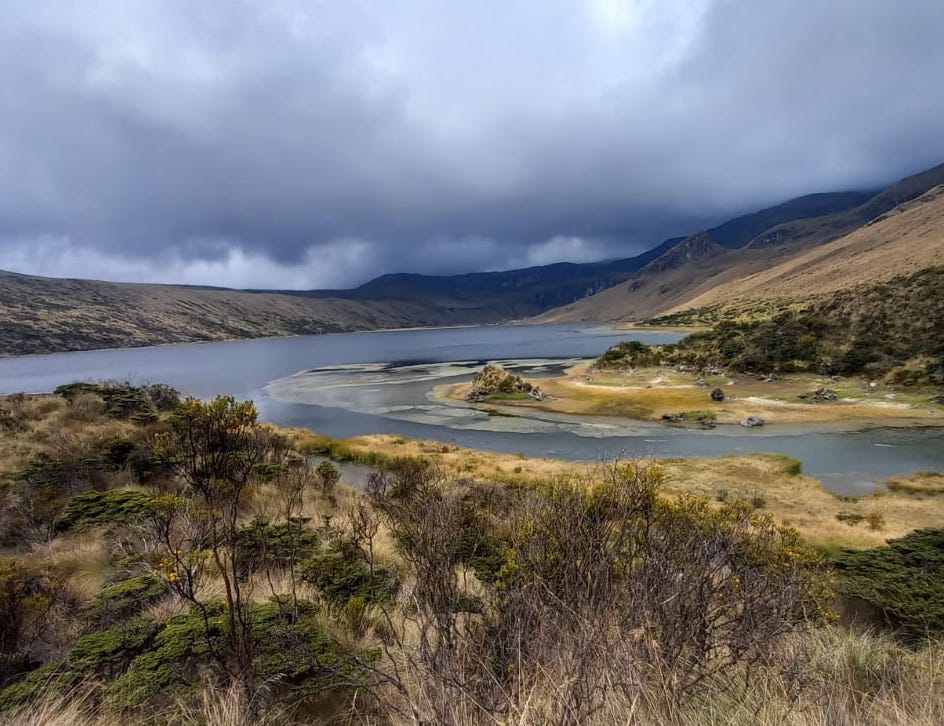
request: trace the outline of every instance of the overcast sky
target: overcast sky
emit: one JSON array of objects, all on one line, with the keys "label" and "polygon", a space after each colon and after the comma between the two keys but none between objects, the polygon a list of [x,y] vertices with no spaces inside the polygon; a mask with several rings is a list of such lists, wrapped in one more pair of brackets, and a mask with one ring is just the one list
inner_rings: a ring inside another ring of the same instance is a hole
[{"label": "overcast sky", "polygon": [[0,269],[57,276],[282,288],[340,287],[393,271],[445,273],[630,256],[671,236],[807,192],[868,188],[944,161],[944,2],[938,0],[585,0],[12,0],[0,3]]}]

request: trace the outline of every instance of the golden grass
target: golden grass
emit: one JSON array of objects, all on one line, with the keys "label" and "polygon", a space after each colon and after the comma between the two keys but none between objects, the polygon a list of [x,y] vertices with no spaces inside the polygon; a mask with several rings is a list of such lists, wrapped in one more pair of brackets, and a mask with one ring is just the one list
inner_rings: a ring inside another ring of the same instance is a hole
[{"label": "golden grass", "polygon": [[889,489],[907,494],[926,495],[936,496],[944,494],[944,474],[933,472],[919,472],[909,476],[898,476],[890,478],[886,483]]},{"label": "golden grass", "polygon": [[[704,376],[680,373],[669,369],[642,369],[624,373],[610,370],[594,371],[587,366],[576,366],[561,377],[535,380],[545,395],[544,401],[528,399],[517,402],[490,402],[476,406],[513,413],[526,408],[575,415],[625,417],[638,420],[659,421],[661,416],[706,409],[714,414],[716,423],[737,425],[750,416],[763,418],[766,424],[811,424],[836,422],[861,423],[879,422],[885,425],[944,425],[944,418],[929,401],[926,393],[893,389],[885,386],[874,392],[857,379],[833,380],[815,375],[795,374],[770,383],[745,375]],[[435,393],[441,401],[464,401],[469,389],[468,383],[439,386]],[[812,398],[800,399],[823,387],[833,389],[838,396],[836,401],[816,401]],[[711,401],[710,391],[720,387],[727,397],[721,402]],[[695,382],[702,378],[709,386],[700,388]]]},{"label": "golden grass", "polygon": [[[773,514],[779,522],[794,527],[814,546],[869,548],[923,527],[940,527],[944,521],[944,498],[919,498],[898,492],[881,490],[875,494],[852,499],[835,495],[825,490],[817,479],[794,472],[799,463],[789,457],[773,454],[733,455],[707,459],[674,459],[658,461],[667,474],[664,492],[668,497],[691,493],[717,502],[721,498],[763,501],[762,509]],[[466,477],[503,484],[517,484],[568,477],[587,478],[599,465],[492,453],[386,435],[352,438],[346,442],[355,451],[373,451],[395,456],[423,456],[438,465],[450,477]],[[846,513],[861,515],[862,520],[854,525],[836,517]],[[866,519],[872,512],[881,517],[880,528],[872,529]]]},{"label": "golden grass", "polygon": [[24,561],[36,567],[41,567],[56,576],[81,603],[88,602],[98,593],[107,580],[112,570],[113,558],[108,546],[96,532],[85,532],[73,536],[59,537],[49,542],[38,544],[25,556]]},{"label": "golden grass", "polygon": [[726,284],[718,285],[674,308],[671,312],[682,309],[703,307],[727,301],[777,298],[806,300],[813,296],[848,288],[860,284],[873,284],[939,264],[944,254],[944,186],[934,188],[918,199],[899,207],[882,218],[839,239],[804,252],[776,265]]}]

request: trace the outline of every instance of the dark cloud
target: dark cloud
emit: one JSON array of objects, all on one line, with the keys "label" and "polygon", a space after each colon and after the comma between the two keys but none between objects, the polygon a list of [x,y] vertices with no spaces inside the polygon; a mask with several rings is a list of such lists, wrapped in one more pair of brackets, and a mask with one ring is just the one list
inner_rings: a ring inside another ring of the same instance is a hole
[{"label": "dark cloud", "polygon": [[634,254],[670,235],[809,191],[870,187],[944,160],[944,96],[937,90],[944,65],[944,4],[936,0],[734,1],[722,0],[549,0],[540,3],[318,2],[314,0],[90,0],[74,3],[34,0],[0,9],[0,266],[34,273],[255,286],[302,287],[351,285],[388,270],[450,272]]}]

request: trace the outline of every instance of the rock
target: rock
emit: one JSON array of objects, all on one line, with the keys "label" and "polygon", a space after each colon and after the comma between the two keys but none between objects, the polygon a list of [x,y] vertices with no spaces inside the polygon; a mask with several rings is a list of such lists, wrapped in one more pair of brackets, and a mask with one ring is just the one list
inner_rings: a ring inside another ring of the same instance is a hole
[{"label": "rock", "polygon": [[758,427],[763,426],[765,422],[763,418],[760,417],[750,416],[741,423],[742,426],[747,427]]},{"label": "rock", "polygon": [[719,388],[714,388],[711,392],[710,396],[712,401],[719,402],[724,401],[725,397],[723,390]]},{"label": "rock", "polygon": [[827,401],[831,401],[836,400],[837,396],[836,392],[831,389],[825,388],[818,388],[812,395],[815,400]]},{"label": "rock", "polygon": [[544,396],[540,389],[524,380],[520,375],[509,373],[500,365],[489,363],[480,371],[473,378],[470,390],[466,397],[467,401],[471,403],[482,403],[497,395],[523,394],[539,401],[543,400]]},{"label": "rock", "polygon": [[944,395],[936,395],[930,398],[930,402],[936,404],[940,405],[944,405]]},{"label": "rock", "polygon": [[677,413],[675,414],[663,414],[660,418],[664,421],[675,423],[684,422],[684,413]]},{"label": "rock", "polygon": [[708,388],[709,386],[708,382],[705,379],[701,378],[696,381],[696,385],[701,388]]}]

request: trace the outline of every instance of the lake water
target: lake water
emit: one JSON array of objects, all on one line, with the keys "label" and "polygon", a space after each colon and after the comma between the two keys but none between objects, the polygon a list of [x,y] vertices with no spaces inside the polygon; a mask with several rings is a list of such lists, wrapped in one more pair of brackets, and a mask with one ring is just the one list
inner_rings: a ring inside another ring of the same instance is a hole
[{"label": "lake water", "polygon": [[829,489],[851,494],[869,491],[888,476],[924,470],[944,470],[944,428],[909,429],[877,428],[854,432],[828,428],[769,426],[758,430],[724,426],[710,431],[694,431],[616,419],[576,420],[554,415],[492,416],[470,407],[439,403],[429,395],[435,385],[465,380],[485,361],[503,361],[527,375],[550,375],[580,359],[595,357],[618,340],[635,339],[650,343],[677,341],[677,334],[616,331],[607,327],[571,326],[507,326],[379,332],[55,354],[0,360],[0,393],[44,392],[69,381],[114,379],[169,383],[187,394],[207,398],[221,393],[255,400],[263,418],[282,425],[302,426],[336,437],[378,433],[394,433],[494,451],[586,461],[623,456],[685,457],[772,451],[800,458],[805,472],[822,480]]}]

